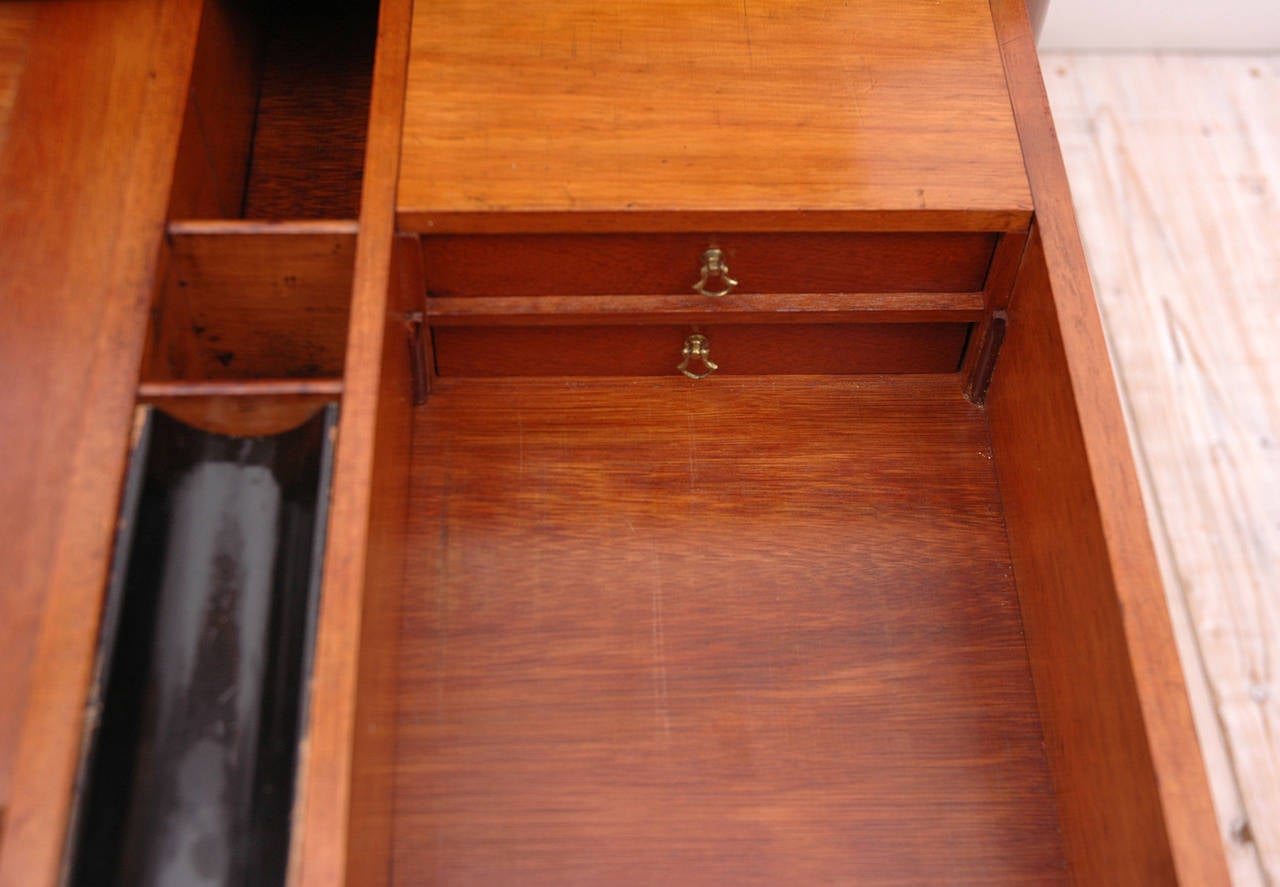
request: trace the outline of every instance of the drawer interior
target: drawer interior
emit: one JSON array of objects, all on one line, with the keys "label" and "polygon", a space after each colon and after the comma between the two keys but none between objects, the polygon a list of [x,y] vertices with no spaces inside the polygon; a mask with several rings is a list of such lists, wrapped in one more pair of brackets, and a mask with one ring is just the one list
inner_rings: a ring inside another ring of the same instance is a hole
[{"label": "drawer interior", "polygon": [[438,380],[427,406],[414,411],[400,624],[393,827],[394,883],[1061,883],[1066,871],[1021,623],[985,412],[960,396],[954,375],[714,378]]}]

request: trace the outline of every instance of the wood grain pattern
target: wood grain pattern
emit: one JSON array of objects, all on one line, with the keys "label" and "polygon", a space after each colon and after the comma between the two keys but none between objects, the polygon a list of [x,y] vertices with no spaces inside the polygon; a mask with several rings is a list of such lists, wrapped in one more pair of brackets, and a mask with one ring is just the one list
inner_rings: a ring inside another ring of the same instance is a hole
[{"label": "wood grain pattern", "polygon": [[1037,223],[1009,309],[1008,333],[987,401],[1028,644],[1061,811],[1065,850],[1078,883],[1220,885],[1228,881],[1214,816],[1127,437],[1125,425],[1073,215],[1069,191],[1039,71],[1030,24],[1021,0],[993,0],[992,5],[1036,207]]},{"label": "wood grain pattern", "polygon": [[[703,251],[719,247],[737,285],[733,294],[981,291],[992,259],[996,235],[961,233],[902,234],[748,233],[726,234],[571,235],[433,236],[422,237],[423,261],[428,293],[433,296],[635,295],[652,294],[689,295],[700,278]],[[713,277],[707,288],[719,289]]]},{"label": "wood grain pattern", "polygon": [[433,325],[515,325],[530,326],[556,324],[599,325],[630,323],[651,323],[657,320],[704,322],[720,319],[725,321],[787,323],[840,322],[890,323],[911,322],[969,322],[982,320],[984,307],[983,293],[818,293],[778,295],[734,294],[718,299],[699,296],[568,296],[490,297],[476,296],[428,299],[425,307]]},{"label": "wood grain pattern", "polygon": [[252,161],[245,195],[244,214],[247,218],[286,219],[353,218],[359,209],[376,32],[377,3],[370,0],[275,3],[269,28],[254,135]]},{"label": "wood grain pattern", "polygon": [[410,560],[406,573],[394,882],[402,884],[509,883],[970,884],[1065,882],[983,414],[963,400],[952,377],[865,378],[682,381],[440,382],[415,425]]},{"label": "wood grain pattern", "polygon": [[792,3],[782,10],[758,0],[668,0],[603,4],[595,0],[516,4],[485,0],[439,0],[416,7],[398,204],[402,227],[422,231],[501,225],[514,212],[523,226],[541,216],[572,216],[594,226],[593,213],[616,213],[619,225],[683,224],[694,231],[696,214],[731,215],[769,231],[783,214],[812,213],[847,217],[863,213],[882,226],[897,212],[919,220],[933,213],[937,231],[976,211],[1025,222],[1030,200],[987,6],[983,0],[856,0],[846,4]]},{"label": "wood grain pattern", "polygon": [[154,310],[143,381],[341,377],[345,349],[356,237],[352,225],[255,225],[246,230],[235,224],[212,226],[170,226],[167,270]]},{"label": "wood grain pattern", "polygon": [[1045,57],[1046,79],[1098,298],[1133,431],[1163,574],[1212,785],[1219,827],[1236,887],[1280,883],[1280,697],[1272,664],[1280,647],[1280,526],[1280,363],[1274,355],[1280,332],[1276,277],[1280,259],[1280,60],[1273,56],[1109,55],[1056,54]]},{"label": "wood grain pattern", "polygon": [[[200,10],[196,0],[112,0],[112,2],[41,3],[0,163],[0,304],[5,305],[0,340],[0,428],[22,430],[0,436],[0,560],[5,570],[0,657],[5,689],[0,710],[0,794],[8,784],[10,801],[0,853],[0,884],[11,887],[54,887],[80,740],[82,719],[126,456],[147,314],[157,267]],[[24,710],[20,735],[13,715]]]},{"label": "wood grain pattern", "polygon": [[[848,324],[747,324],[715,322],[696,324],[655,324],[622,326],[442,327],[432,330],[437,373],[442,377],[563,376],[676,376],[686,338],[698,331],[710,339],[711,357],[721,375],[793,375],[883,373],[948,373],[957,371],[969,331],[967,323]],[[705,371],[696,361],[690,368],[696,372]]]},{"label": "wood grain pattern", "polygon": [[35,21],[38,5],[34,0],[19,0],[0,4],[0,151],[4,147],[9,119],[25,67],[27,52]]},{"label": "wood grain pattern", "polygon": [[341,379],[317,380],[257,380],[250,382],[215,383],[145,383],[139,386],[138,403],[150,404],[189,425],[211,433],[235,436],[275,435],[297,427],[326,404],[340,399],[342,388]]},{"label": "wood grain pattern", "polygon": [[342,404],[309,711],[294,824],[289,885],[293,887],[331,887],[342,884],[376,887],[389,879],[391,828],[390,768],[395,736],[389,720],[395,651],[393,594],[399,581],[396,522],[403,521],[394,487],[403,482],[405,444],[399,435],[411,427],[403,414],[409,383],[407,350],[394,341],[397,330],[403,334],[405,310],[421,308],[417,296],[394,287],[395,198],[409,41],[410,0],[383,0],[380,5],[362,188]]},{"label": "wood grain pattern", "polygon": [[171,196],[170,218],[238,218],[242,215],[262,74],[263,50],[266,36],[261,4],[250,0],[210,0],[204,6]]}]

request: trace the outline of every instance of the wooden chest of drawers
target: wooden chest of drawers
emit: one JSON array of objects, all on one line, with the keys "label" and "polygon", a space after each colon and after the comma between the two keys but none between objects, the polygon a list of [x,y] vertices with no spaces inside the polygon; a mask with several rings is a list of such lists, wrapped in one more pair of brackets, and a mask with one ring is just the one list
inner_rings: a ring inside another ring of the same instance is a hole
[{"label": "wooden chest of drawers", "polygon": [[1227,883],[1120,411],[1041,86],[1027,14],[1018,0],[792,3],[397,0],[307,10],[207,0],[129,0],[10,8],[18,87],[0,147],[0,266],[8,267],[4,421],[36,414],[24,438],[5,445],[3,555],[17,577],[6,600],[14,692],[0,731],[1,884],[54,885],[69,858],[87,705],[135,406],[144,403],[221,434],[262,435],[299,423],[326,401],[340,404],[319,605],[289,828],[288,882],[297,885],[459,883]]}]

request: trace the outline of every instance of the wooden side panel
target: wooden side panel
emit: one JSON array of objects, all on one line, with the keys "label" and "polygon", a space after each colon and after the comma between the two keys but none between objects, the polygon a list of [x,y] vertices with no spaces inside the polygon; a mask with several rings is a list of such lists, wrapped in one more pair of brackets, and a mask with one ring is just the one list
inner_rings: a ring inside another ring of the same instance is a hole
[{"label": "wooden side panel", "polygon": [[1225,885],[1228,879],[1209,794],[1113,376],[1073,214],[1068,186],[1039,72],[1031,29],[1022,0],[991,0],[1038,219],[1009,309],[1008,333],[988,396],[988,407],[1028,643],[1060,805],[1067,856],[1077,883]]},{"label": "wooden side panel", "polygon": [[[0,855],[0,885],[51,887],[56,879],[124,464],[146,324],[200,15],[197,0],[41,3],[0,165],[0,304],[5,305],[0,340],[0,486],[0,558],[5,574],[0,616],[4,698],[0,711],[0,785],[10,782],[11,803]],[[15,755],[15,714],[28,700]]]},{"label": "wooden side panel", "polygon": [[390,770],[394,746],[387,692],[394,680],[394,610],[389,601],[397,583],[399,500],[394,488],[402,483],[407,429],[404,394],[410,384],[402,310],[421,301],[393,288],[394,207],[409,39],[410,0],[382,0],[380,12],[360,210],[342,406],[309,715],[294,829],[289,883],[295,887],[363,887],[386,883],[390,865]]}]

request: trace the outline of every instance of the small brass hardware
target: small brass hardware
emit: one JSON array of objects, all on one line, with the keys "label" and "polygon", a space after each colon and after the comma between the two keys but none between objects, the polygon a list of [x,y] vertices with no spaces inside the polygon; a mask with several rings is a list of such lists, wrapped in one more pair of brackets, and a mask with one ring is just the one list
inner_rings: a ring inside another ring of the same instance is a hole
[{"label": "small brass hardware", "polygon": [[[709,353],[709,340],[701,334],[692,334],[685,339],[683,350],[683,358],[677,368],[681,373],[693,380],[700,380],[709,376],[718,369],[718,365],[710,360]],[[705,372],[699,373],[693,372],[688,368],[691,360],[701,360],[706,367]]]},{"label": "small brass hardware", "polygon": [[[721,249],[713,248],[705,251],[702,256],[701,263],[701,275],[699,281],[692,288],[701,295],[719,298],[728,294],[738,285],[738,281],[731,277]],[[723,287],[718,291],[709,291],[706,286],[712,278],[719,278]]]}]

